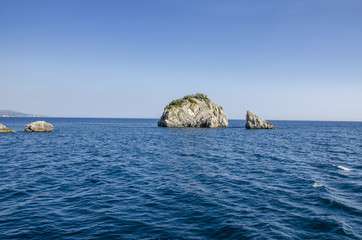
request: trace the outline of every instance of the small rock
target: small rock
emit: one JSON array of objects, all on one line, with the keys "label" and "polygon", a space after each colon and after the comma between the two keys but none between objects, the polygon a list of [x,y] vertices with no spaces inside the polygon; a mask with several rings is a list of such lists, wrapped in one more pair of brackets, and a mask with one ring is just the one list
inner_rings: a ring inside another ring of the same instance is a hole
[{"label": "small rock", "polygon": [[247,111],[246,118],[246,123],[245,127],[248,129],[275,129],[275,126],[272,124],[263,119],[260,118],[256,115],[249,111]]},{"label": "small rock", "polygon": [[5,126],[1,124],[0,125],[0,133],[1,133],[16,132],[14,130],[10,129]]},{"label": "small rock", "polygon": [[54,129],[53,125],[48,123],[44,121],[37,121],[26,125],[25,127],[25,131],[30,132],[49,132],[53,130]]}]

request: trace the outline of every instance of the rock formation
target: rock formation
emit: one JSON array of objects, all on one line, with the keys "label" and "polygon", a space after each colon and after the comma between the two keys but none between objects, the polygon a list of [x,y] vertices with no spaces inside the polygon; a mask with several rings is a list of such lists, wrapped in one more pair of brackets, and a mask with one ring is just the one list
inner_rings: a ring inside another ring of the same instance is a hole
[{"label": "rock formation", "polygon": [[181,99],[173,100],[170,104],[166,106],[159,122],[158,121],[158,126],[163,127],[203,127],[207,128],[226,127],[228,126],[228,121],[222,107],[216,104],[212,101],[208,99],[206,95],[198,93],[194,95],[188,95]]},{"label": "rock formation", "polygon": [[248,129],[275,129],[275,125],[274,127],[273,124],[272,124],[268,122],[263,119],[260,118],[256,115],[249,111],[247,111],[246,118],[246,123],[245,127]]},{"label": "rock formation", "polygon": [[53,130],[54,129],[52,124],[50,124],[44,121],[37,121],[26,125],[25,127],[25,131],[30,132],[49,132]]},{"label": "rock formation", "polygon": [[10,129],[5,126],[1,124],[0,125],[0,133],[1,133],[16,132],[14,130]]}]

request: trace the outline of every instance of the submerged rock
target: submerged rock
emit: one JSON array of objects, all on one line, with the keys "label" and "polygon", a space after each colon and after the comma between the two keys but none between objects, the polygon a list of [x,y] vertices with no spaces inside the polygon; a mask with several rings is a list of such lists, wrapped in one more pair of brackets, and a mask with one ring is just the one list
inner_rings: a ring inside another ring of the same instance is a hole
[{"label": "submerged rock", "polygon": [[245,127],[248,129],[275,129],[275,126],[272,124],[263,119],[260,118],[256,115],[249,111],[247,111],[246,118],[246,123]]},{"label": "submerged rock", "polygon": [[54,129],[53,125],[48,123],[44,121],[37,121],[26,125],[25,127],[25,131],[30,132],[49,132],[53,130]]},{"label": "submerged rock", "polygon": [[5,126],[1,124],[0,125],[0,133],[4,133],[15,132],[14,130],[10,129]]},{"label": "submerged rock", "polygon": [[159,122],[158,121],[158,126],[163,127],[203,127],[207,128],[226,127],[228,126],[228,121],[222,107],[216,104],[212,100],[208,99],[206,95],[198,93],[194,95],[188,95],[181,99],[173,100],[170,104],[166,106]]}]

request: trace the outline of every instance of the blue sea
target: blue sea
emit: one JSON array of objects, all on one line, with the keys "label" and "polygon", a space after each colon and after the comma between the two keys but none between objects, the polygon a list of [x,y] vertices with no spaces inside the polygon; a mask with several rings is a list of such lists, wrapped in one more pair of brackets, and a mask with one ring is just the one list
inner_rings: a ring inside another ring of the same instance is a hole
[{"label": "blue sea", "polygon": [[[0,122],[18,132],[0,135],[0,239],[339,239],[362,239],[362,122],[271,121],[277,126],[277,130],[245,130],[243,120],[230,120],[230,127],[213,129],[185,128],[158,128],[156,119],[16,118],[1,118]],[[48,133],[28,133],[23,131],[25,124],[37,120],[44,120],[54,125],[55,131]]]}]

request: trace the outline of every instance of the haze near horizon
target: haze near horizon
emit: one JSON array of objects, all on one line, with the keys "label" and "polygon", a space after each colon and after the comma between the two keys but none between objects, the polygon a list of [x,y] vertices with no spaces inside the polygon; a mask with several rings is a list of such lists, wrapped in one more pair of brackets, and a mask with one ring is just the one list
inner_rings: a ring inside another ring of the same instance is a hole
[{"label": "haze near horizon", "polygon": [[28,1],[0,1],[0,76],[1,82],[0,109],[10,109],[22,112],[59,117],[128,117],[159,118],[164,108],[171,100],[199,92],[207,94],[210,99],[222,106],[229,119],[244,119],[247,108],[266,119],[283,120],[317,120],[362,121],[362,83],[362,2],[357,0],[343,1],[310,0],[302,1],[161,1],[82,1]]}]

